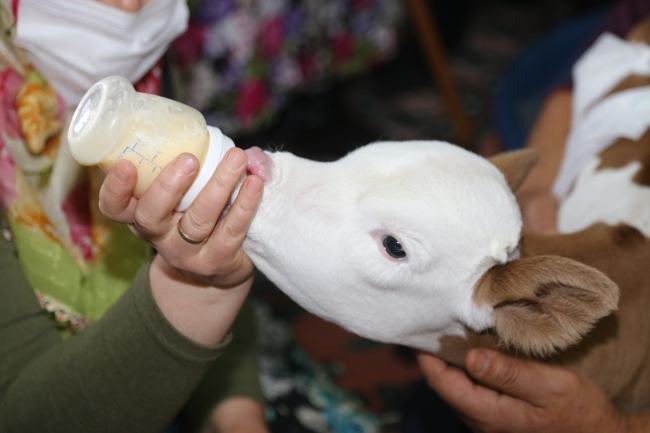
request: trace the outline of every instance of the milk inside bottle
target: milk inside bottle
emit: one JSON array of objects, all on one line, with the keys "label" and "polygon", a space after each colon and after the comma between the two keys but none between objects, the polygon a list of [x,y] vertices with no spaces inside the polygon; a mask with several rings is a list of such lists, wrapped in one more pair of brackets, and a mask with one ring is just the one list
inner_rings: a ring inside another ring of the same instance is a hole
[{"label": "milk inside bottle", "polygon": [[138,178],[133,196],[140,197],[164,167],[180,154],[186,152],[195,155],[201,164],[197,177],[178,205],[176,210],[185,210],[207,182],[228,149],[234,146],[233,142],[217,128],[207,126],[200,112],[183,104],[163,97],[136,92],[128,79],[113,75],[98,82],[90,88],[79,104],[72,118],[68,131],[68,143],[73,158],[82,165],[97,165],[106,172],[120,159],[127,159],[136,166]]}]

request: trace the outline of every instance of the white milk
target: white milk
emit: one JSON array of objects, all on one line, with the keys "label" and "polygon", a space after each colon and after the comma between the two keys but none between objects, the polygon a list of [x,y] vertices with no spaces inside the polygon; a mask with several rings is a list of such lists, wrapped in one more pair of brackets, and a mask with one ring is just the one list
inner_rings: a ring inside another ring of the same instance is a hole
[{"label": "white milk", "polygon": [[202,165],[206,154],[209,135],[207,129],[189,129],[175,128],[179,122],[166,122],[164,130],[168,131],[169,135],[149,139],[146,134],[142,134],[141,124],[131,121],[127,126],[125,131],[118,139],[114,147],[102,160],[98,165],[102,170],[107,171],[120,159],[127,159],[135,165],[138,173],[138,179],[133,195],[139,198],[158,175],[162,169],[181,153],[190,153],[196,156]]},{"label": "white milk", "polygon": [[97,165],[106,172],[120,159],[127,159],[135,165],[138,175],[134,196],[139,197],[143,194],[166,165],[182,153],[191,153],[199,160],[201,167],[194,183],[186,193],[176,210],[184,210],[208,180],[226,151],[234,145],[230,139],[222,134],[218,128],[207,127],[203,116],[196,110],[183,104],[162,97],[135,92],[130,82],[123,77],[113,76],[99,81],[87,92],[74,113],[68,132],[68,141],[72,157],[83,165]]}]

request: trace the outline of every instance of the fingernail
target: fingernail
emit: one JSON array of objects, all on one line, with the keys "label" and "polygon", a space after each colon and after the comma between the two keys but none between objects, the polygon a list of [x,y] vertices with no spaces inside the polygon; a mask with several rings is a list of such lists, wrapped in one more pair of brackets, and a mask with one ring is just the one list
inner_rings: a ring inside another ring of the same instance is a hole
[{"label": "fingernail", "polygon": [[246,188],[248,193],[252,195],[256,195],[262,188],[263,184],[263,182],[254,180],[255,179],[251,179],[248,183]]},{"label": "fingernail", "polygon": [[114,169],[114,173],[118,180],[122,182],[126,182],[128,179],[129,175],[126,169],[119,164],[117,164]]},{"label": "fingernail", "polygon": [[482,376],[489,367],[490,365],[490,360],[484,351],[478,350],[473,353],[473,359],[470,360],[471,365],[469,367],[474,376]]},{"label": "fingernail", "polygon": [[189,155],[183,154],[177,159],[176,166],[181,173],[185,174],[189,174],[193,172],[195,167],[193,159]]},{"label": "fingernail", "polygon": [[231,151],[228,156],[227,159],[227,163],[228,167],[232,169],[236,169],[240,168],[243,164],[244,162],[244,158],[241,153],[236,151]]}]

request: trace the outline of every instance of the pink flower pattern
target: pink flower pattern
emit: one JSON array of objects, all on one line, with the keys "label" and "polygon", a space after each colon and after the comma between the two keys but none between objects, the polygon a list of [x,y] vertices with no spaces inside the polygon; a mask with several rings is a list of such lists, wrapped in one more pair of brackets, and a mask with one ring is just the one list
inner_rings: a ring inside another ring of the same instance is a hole
[{"label": "pink flower pattern", "polygon": [[0,138],[0,202],[5,209],[8,209],[11,203],[15,201],[16,197],[16,182],[15,163],[11,154],[5,144],[2,138]]},{"label": "pink flower pattern", "polygon": [[178,67],[182,70],[186,70],[199,59],[202,53],[203,45],[206,38],[207,27],[204,25],[198,23],[188,28],[186,32],[177,38],[172,45],[172,50],[176,53],[175,60]]},{"label": "pink flower pattern", "polygon": [[134,85],[135,90],[142,93],[147,93],[156,95],[160,95],[161,88],[162,70],[162,63],[160,60],[151,70],[136,83]]},{"label": "pink flower pattern", "polygon": [[19,139],[22,135],[20,131],[20,127],[16,107],[16,94],[23,82],[22,78],[10,68],[6,68],[0,72],[0,131],[2,131],[14,139]]},{"label": "pink flower pattern", "polygon": [[[172,45],[172,57],[183,73],[185,102],[202,111],[208,121],[231,135],[256,129],[268,124],[287,101],[290,92],[366,71],[392,56],[395,51],[397,16],[389,12],[399,10],[399,0],[335,0],[308,2],[285,0],[238,2],[231,0],[197,0],[187,32]],[[206,74],[205,65],[212,65],[214,74]],[[209,95],[201,94],[206,89],[212,89]],[[199,84],[208,79],[213,83]]]},{"label": "pink flower pattern", "polygon": [[265,23],[261,34],[260,49],[263,56],[269,58],[276,55],[281,49],[283,44],[284,30],[284,20],[282,16],[276,16]]},{"label": "pink flower pattern", "polygon": [[255,115],[262,111],[266,104],[269,96],[266,84],[262,79],[253,79],[242,84],[238,98],[238,103],[236,111],[237,116],[242,123],[247,123],[251,121]]},{"label": "pink flower pattern", "polygon": [[5,209],[8,209],[10,205],[16,198],[16,183],[15,162],[11,154],[4,141],[5,134],[10,139],[19,139],[21,136],[18,117],[15,107],[15,100],[16,94],[22,82],[22,78],[12,70],[8,68],[0,72],[0,201]]},{"label": "pink flower pattern", "polygon": [[73,243],[79,247],[85,260],[90,262],[93,258],[92,249],[92,229],[90,211],[90,202],[89,198],[91,192],[88,183],[84,183],[69,193],[62,205],[62,211],[66,216],[70,229],[70,236]]},{"label": "pink flower pattern", "polygon": [[348,33],[340,33],[331,37],[332,50],[333,58],[335,64],[340,64],[348,60],[354,53],[354,45],[355,41],[352,35]]}]

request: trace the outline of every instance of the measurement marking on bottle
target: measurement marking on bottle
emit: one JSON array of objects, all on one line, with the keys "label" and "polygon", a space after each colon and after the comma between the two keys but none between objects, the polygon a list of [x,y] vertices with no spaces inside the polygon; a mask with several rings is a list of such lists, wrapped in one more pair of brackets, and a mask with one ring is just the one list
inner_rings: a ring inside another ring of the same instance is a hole
[{"label": "measurement marking on bottle", "polygon": [[[140,160],[136,164],[138,170],[148,171],[153,174],[157,170],[162,170],[162,167],[158,165],[154,162],[156,160],[157,156],[161,154],[160,150],[156,151],[156,153],[153,158],[149,159],[137,151],[136,150],[137,146],[142,142],[139,138],[132,147],[126,146],[122,153],[117,159],[121,159],[126,158],[134,162],[139,156]],[[128,157],[128,153],[137,155],[137,157]]]}]

